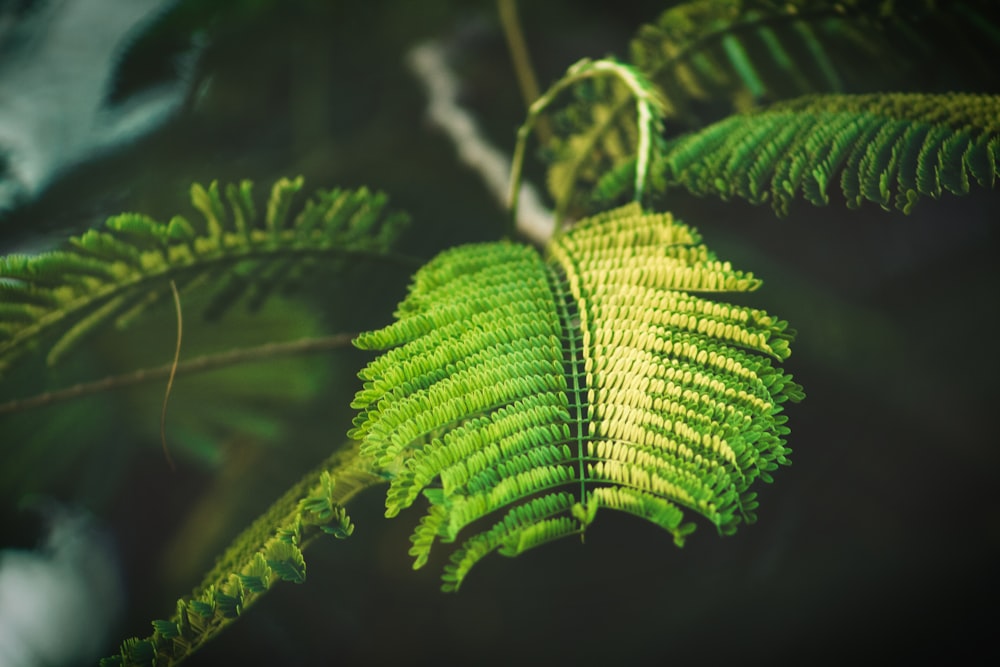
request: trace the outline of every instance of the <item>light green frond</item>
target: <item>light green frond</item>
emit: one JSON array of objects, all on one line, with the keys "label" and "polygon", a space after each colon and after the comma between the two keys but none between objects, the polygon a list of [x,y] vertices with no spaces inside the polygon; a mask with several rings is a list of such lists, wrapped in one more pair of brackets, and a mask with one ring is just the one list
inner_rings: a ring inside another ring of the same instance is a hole
[{"label": "light green frond", "polygon": [[503,242],[459,247],[442,253],[416,275],[393,325],[358,336],[358,347],[386,350],[359,374],[365,382],[353,405],[360,409],[351,435],[392,474],[385,513],[392,517],[413,503],[422,491],[431,507],[412,537],[415,568],[425,564],[434,542],[451,543],[492,515],[502,516],[491,527],[464,539],[446,568],[444,589],[456,590],[473,564],[494,550],[510,556],[560,537],[584,532],[600,506],[636,514],[671,532],[679,544],[694,526],[682,522],[685,509],[703,515],[724,534],[756,516],[752,484],[788,461],[781,403],[801,398],[801,389],[773,365],[788,357],[791,334],[784,322],[755,309],[711,300],[716,293],[756,290],[760,281],[716,258],[695,231],[664,214],[647,214],[636,203],[583,221],[551,241],[544,260],[532,249]]},{"label": "light green frond", "polygon": [[557,392],[540,392],[493,412],[489,415],[466,421],[413,453],[402,472],[394,479],[387,495],[387,516],[393,516],[413,502],[418,493],[439,476],[443,491],[447,494],[481,491],[491,485],[500,465],[516,457],[527,456],[544,463],[553,463],[570,455],[564,445],[550,444],[569,440],[564,394]]},{"label": "light green frond", "polygon": [[264,221],[256,218],[249,181],[226,188],[229,208],[223,201],[218,184],[191,187],[192,202],[203,218],[195,223],[179,216],[164,224],[134,213],[110,217],[102,230],[91,230],[70,240],[65,249],[29,257],[13,255],[0,258],[0,290],[5,306],[0,312],[0,372],[33,346],[47,345],[49,363],[53,363],[85,336],[111,320],[124,325],[144,309],[169,294],[171,280],[181,288],[212,291],[208,312],[217,316],[244,295],[256,307],[279,285],[319,266],[318,260],[342,257],[388,257],[389,246],[406,217],[386,211],[386,197],[367,191],[320,190],[298,215],[290,216],[292,196],[302,185],[302,179],[275,183]]},{"label": "light green frond", "polygon": [[[471,246],[468,257],[454,250],[445,252],[419,273],[406,300],[399,306],[397,322],[383,330],[359,336],[356,343],[361,348],[384,347],[403,344],[371,363],[360,375],[367,383],[351,405],[362,410],[350,435],[364,442],[365,451],[381,465],[389,465],[395,458],[465,420],[489,412],[542,391],[562,392],[559,368],[558,321],[548,293],[541,259],[530,248],[505,243]],[[449,265],[453,259],[467,273],[455,273]]]},{"label": "light green frond", "polygon": [[414,557],[413,569],[418,569],[426,564],[432,545],[440,535],[441,528],[448,517],[447,509],[439,504],[432,504],[411,537],[412,546],[408,552],[409,555]]},{"label": "light green frond", "polygon": [[792,199],[801,196],[816,206],[829,203],[831,185],[837,181],[848,206],[856,207],[867,201],[909,212],[919,196],[939,197],[944,192],[960,195],[967,194],[973,182],[982,187],[994,187],[1000,168],[1000,96],[971,94],[887,94],[846,96],[811,96],[773,106],[760,112],[735,116],[668,143],[662,167],[665,185],[681,186],[698,195],[714,195],[726,199],[736,196],[757,204],[770,200],[777,214],[787,214]]}]

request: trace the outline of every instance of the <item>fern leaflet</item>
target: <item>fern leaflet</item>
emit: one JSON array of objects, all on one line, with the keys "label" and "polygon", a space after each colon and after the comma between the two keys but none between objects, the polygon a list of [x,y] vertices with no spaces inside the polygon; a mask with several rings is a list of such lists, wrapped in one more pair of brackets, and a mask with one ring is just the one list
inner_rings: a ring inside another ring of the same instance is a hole
[{"label": "fern leaflet", "polygon": [[970,68],[987,66],[1000,41],[989,28],[990,17],[996,17],[996,4],[977,0],[959,0],[949,3],[911,2],[905,8],[887,0],[704,0],[684,3],[664,11],[654,24],[643,25],[631,46],[631,59],[663,92],[674,115],[697,122],[704,117],[699,107],[710,101],[730,101],[735,109],[745,111],[762,101],[777,100],[809,93],[869,91],[873,82],[895,79],[906,73],[918,72],[926,79],[935,65],[945,71],[945,60]]},{"label": "fern leaflet", "polygon": [[788,357],[791,334],[784,323],[761,311],[710,300],[699,294],[755,290],[760,281],[717,260],[691,229],[666,215],[645,214],[635,204],[585,220],[551,242],[545,260],[530,248],[505,242],[464,246],[443,252],[417,273],[392,325],[357,337],[359,348],[386,350],[359,374],[365,382],[352,405],[360,410],[350,435],[362,441],[362,451],[391,473],[386,515],[391,517],[412,504],[421,492],[432,504],[412,537],[415,567],[423,566],[435,541],[454,543],[469,526],[500,513],[492,526],[468,536],[454,552],[444,578],[444,589],[456,590],[473,564],[493,550],[510,556],[554,539],[584,532],[600,506],[636,514],[670,531],[679,545],[694,526],[682,522],[684,509],[706,516],[723,534],[756,517],[752,484],[788,462],[781,402],[802,397],[800,388],[771,363]]},{"label": "fern leaflet", "polygon": [[367,191],[321,190],[292,218],[291,203],[304,181],[281,179],[273,187],[264,216],[257,215],[250,181],[225,188],[228,210],[217,182],[207,188],[194,184],[190,197],[204,220],[195,223],[179,216],[164,224],[140,214],[124,214],[107,219],[104,230],[92,230],[72,239],[64,249],[33,256],[12,255],[0,258],[0,373],[33,346],[48,343],[48,363],[53,363],[86,335],[112,319],[122,326],[168,293],[171,279],[181,287],[213,290],[206,315],[218,315],[243,296],[255,308],[277,287],[292,284],[321,261],[349,256],[392,259],[388,248],[406,220],[405,216],[386,211],[387,197]]},{"label": "fern leaflet", "polygon": [[344,539],[352,534],[354,526],[342,506],[359,492],[383,481],[366,458],[360,457],[355,444],[334,454],[292,488],[237,538],[191,595],[177,601],[175,613],[170,619],[152,620],[153,634],[146,638],[131,638],[124,641],[118,655],[101,660],[102,666],[172,665],[182,661],[244,613],[248,608],[279,581],[304,582],[307,570],[302,551],[313,539],[326,533]]},{"label": "fern leaflet", "polygon": [[663,184],[683,186],[694,194],[744,198],[756,204],[770,200],[777,214],[787,214],[791,200],[800,195],[816,206],[828,203],[830,186],[837,181],[849,207],[856,207],[866,200],[908,212],[921,195],[937,198],[944,192],[967,194],[973,181],[984,187],[994,187],[1000,168],[1000,96],[968,94],[929,95],[897,94],[842,96],[810,96],[778,104],[760,112],[735,116],[668,143],[662,165]]},{"label": "fern leaflet", "polygon": [[[916,2],[906,5],[878,0],[780,2],[773,0],[704,0],[682,3],[663,12],[655,23],[642,26],[631,44],[631,62],[658,94],[669,134],[698,128],[736,111],[747,112],[762,104],[813,93],[865,92],[889,78],[929,91],[944,83],[954,88],[954,72],[980,72],[971,82],[993,75],[993,65],[1000,43],[995,29],[997,5],[981,0],[960,0],[952,3]],[[557,136],[548,148],[551,156],[549,188],[557,203],[573,195],[576,210],[594,211],[633,193],[631,177],[636,165],[635,126],[620,86],[603,80],[581,90],[576,100],[557,116]],[[576,156],[578,164],[595,168],[576,168],[568,156],[593,155],[590,163]]]}]

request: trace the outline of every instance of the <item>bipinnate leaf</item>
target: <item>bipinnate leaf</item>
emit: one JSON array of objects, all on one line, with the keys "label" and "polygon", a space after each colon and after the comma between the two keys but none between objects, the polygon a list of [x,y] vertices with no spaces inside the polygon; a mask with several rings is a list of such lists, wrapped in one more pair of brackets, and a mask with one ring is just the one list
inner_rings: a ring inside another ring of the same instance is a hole
[{"label": "bipinnate leaf", "polygon": [[[563,536],[583,533],[602,507],[632,513],[666,529],[680,545],[695,525],[683,520],[686,512],[701,514],[724,535],[755,519],[756,500],[752,485],[789,461],[782,402],[802,399],[801,388],[775,365],[789,356],[792,334],[786,323],[760,310],[716,300],[717,295],[755,290],[761,282],[715,257],[694,231],[666,214],[649,214],[632,204],[585,220],[552,240],[544,258],[530,247],[504,242],[461,246],[442,253],[417,273],[393,324],[357,337],[359,348],[385,350],[359,374],[364,382],[353,404],[359,411],[351,436],[361,441],[362,452],[391,474],[385,513],[393,517],[423,494],[431,504],[412,537],[416,568],[424,564],[434,543],[461,541],[445,571],[444,589],[456,591],[473,564],[494,550],[509,557]],[[487,526],[463,537],[470,525]]]},{"label": "bipinnate leaf", "polygon": [[209,294],[206,316],[218,316],[243,297],[254,309],[279,288],[300,283],[310,273],[344,267],[338,260],[349,256],[358,261],[381,258],[390,261],[390,245],[406,222],[406,215],[388,211],[386,196],[366,190],[318,190],[293,217],[293,198],[304,184],[301,179],[280,179],[273,187],[263,220],[256,216],[250,181],[227,187],[228,209],[215,182],[207,188],[197,184],[191,187],[192,203],[204,219],[195,222],[179,216],[164,224],[141,214],[127,213],[109,218],[102,229],[93,229],[69,240],[65,248],[33,256],[11,255],[0,257],[0,373],[29,350],[42,346],[51,365],[87,336],[111,322],[123,327],[148,307],[171,294],[171,280],[184,292],[198,289]]}]

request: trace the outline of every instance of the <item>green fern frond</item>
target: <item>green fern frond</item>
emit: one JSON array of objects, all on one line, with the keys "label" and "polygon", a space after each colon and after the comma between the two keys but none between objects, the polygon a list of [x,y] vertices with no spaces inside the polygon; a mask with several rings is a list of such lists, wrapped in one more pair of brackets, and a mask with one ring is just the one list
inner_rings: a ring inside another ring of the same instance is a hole
[{"label": "green fern frond", "polygon": [[[998,4],[977,0],[957,0],[951,3],[915,2],[903,5],[882,0],[823,1],[729,0],[702,0],[682,3],[664,12],[654,24],[642,26],[631,45],[631,61],[658,93],[670,131],[696,129],[736,111],[746,112],[764,103],[815,93],[864,92],[886,80],[905,80],[905,75],[919,76],[912,86],[919,86],[943,71],[939,83],[954,87],[959,74],[977,69],[992,75],[1000,41]],[[556,198],[567,188],[563,154],[599,148],[598,155],[608,155],[596,170],[578,170],[579,190],[594,199],[588,204],[584,195],[576,194],[580,209],[603,208],[635,192],[627,175],[635,169],[634,127],[624,95],[610,84],[588,92],[557,117],[558,137],[549,148],[554,160],[549,172],[550,188]]]},{"label": "green fern frond", "polygon": [[690,227],[632,205],[587,219],[551,242],[545,260],[530,248],[505,242],[463,246],[442,253],[417,273],[392,325],[356,338],[360,348],[386,350],[359,374],[365,383],[352,405],[360,410],[351,435],[391,476],[386,515],[394,516],[424,494],[431,506],[412,537],[415,567],[423,566],[435,541],[448,543],[495,514],[502,514],[491,527],[463,539],[445,572],[445,590],[456,590],[473,564],[493,550],[510,556],[559,537],[583,532],[601,507],[632,513],[670,531],[679,545],[694,526],[682,522],[685,509],[705,516],[725,534],[742,521],[753,521],[756,504],[751,485],[788,461],[781,402],[802,397],[800,388],[772,364],[787,358],[792,335],[784,323],[759,310],[718,302],[701,295],[754,290],[760,281],[716,259]]},{"label": "green fern frond", "polygon": [[292,199],[302,186],[302,179],[283,179],[274,184],[264,217],[257,216],[250,181],[226,187],[227,208],[216,182],[205,188],[195,183],[190,198],[204,219],[193,222],[179,216],[164,224],[138,214],[124,214],[108,219],[103,230],[91,230],[70,240],[65,249],[34,256],[0,256],[0,372],[33,346],[48,344],[48,363],[54,363],[78,341],[104,323],[115,319],[121,326],[170,292],[170,283],[213,292],[208,313],[218,315],[244,295],[256,307],[274,288],[293,281],[322,262],[346,256],[389,258],[389,246],[405,221],[405,216],[386,211],[387,197],[367,191],[321,190],[292,218]]},{"label": "green fern frond", "polygon": [[153,620],[153,634],[145,639],[131,638],[122,644],[119,654],[101,661],[102,666],[170,665],[179,663],[232,622],[279,581],[304,582],[307,567],[302,552],[311,541],[326,533],[343,539],[352,534],[354,526],[342,507],[357,493],[384,480],[375,470],[370,460],[360,455],[356,444],[335,453],[301,480],[239,536],[189,597],[177,601],[176,611],[170,619]]},{"label": "green fern frond", "polygon": [[848,206],[854,208],[869,200],[887,209],[893,207],[908,213],[921,195],[937,198],[944,192],[960,195],[968,193],[972,183],[992,189],[1000,172],[1000,96],[968,94],[931,95],[902,94],[809,96],[773,106],[760,112],[734,116],[669,143],[660,170],[665,185],[680,185],[695,194],[743,198],[755,204],[770,200],[777,214],[787,214],[791,201],[800,195],[816,206],[828,203],[830,187],[838,181]]},{"label": "green fern frond", "polygon": [[747,110],[762,100],[777,100],[809,93],[863,92],[871,89],[872,82],[895,78],[926,64],[943,63],[949,56],[942,50],[945,45],[973,43],[979,47],[979,62],[975,62],[976,49],[963,50],[951,61],[966,68],[987,65],[992,61],[986,54],[1000,46],[995,29],[990,29],[997,19],[996,4],[977,0],[959,0],[947,3],[920,1],[902,4],[884,0],[702,0],[682,3],[663,12],[655,24],[644,25],[631,45],[631,60],[662,90],[672,114],[678,117],[699,116],[697,104],[730,100],[736,110]]}]

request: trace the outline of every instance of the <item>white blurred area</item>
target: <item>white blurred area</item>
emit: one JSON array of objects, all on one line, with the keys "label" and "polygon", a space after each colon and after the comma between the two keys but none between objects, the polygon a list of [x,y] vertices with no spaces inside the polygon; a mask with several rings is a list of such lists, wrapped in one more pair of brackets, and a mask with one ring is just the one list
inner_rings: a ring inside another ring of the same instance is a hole
[{"label": "white blurred area", "polygon": [[124,607],[124,592],[113,542],[98,526],[95,519],[83,511],[62,506],[50,500],[35,502],[33,507],[48,525],[48,532],[41,545],[35,550],[0,550],[0,667],[63,667],[94,664],[108,653],[107,646]]},{"label": "white blurred area", "polygon": [[0,214],[35,197],[64,169],[157,127],[181,106],[192,78],[179,71],[178,78],[112,104],[109,100],[116,71],[125,50],[150,22],[174,4],[175,0],[0,0]]},{"label": "white blurred area", "polygon": [[[428,42],[415,47],[407,54],[407,61],[412,71],[421,82],[428,96],[428,119],[445,133],[454,144],[463,163],[479,175],[500,206],[507,206],[511,160],[488,141],[472,114],[458,104],[460,81],[448,65],[445,46],[437,42]],[[554,213],[546,208],[536,190],[528,182],[520,185],[516,229],[532,241],[541,244],[546,243],[555,231]]]}]

